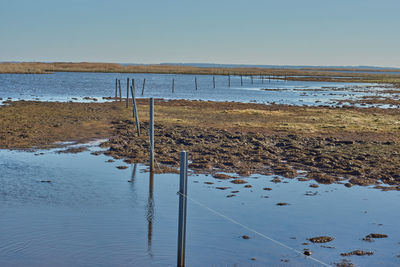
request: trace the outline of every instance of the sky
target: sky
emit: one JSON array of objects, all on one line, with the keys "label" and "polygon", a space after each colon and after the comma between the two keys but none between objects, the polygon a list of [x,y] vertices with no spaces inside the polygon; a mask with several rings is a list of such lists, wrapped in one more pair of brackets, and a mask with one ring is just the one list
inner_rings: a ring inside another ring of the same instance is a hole
[{"label": "sky", "polygon": [[0,61],[52,61],[138,63],[150,64],[167,62],[276,65],[367,66],[400,67],[400,0],[274,0],[249,0],[245,1],[205,0],[198,1],[156,0],[137,1],[130,0],[0,0]]}]

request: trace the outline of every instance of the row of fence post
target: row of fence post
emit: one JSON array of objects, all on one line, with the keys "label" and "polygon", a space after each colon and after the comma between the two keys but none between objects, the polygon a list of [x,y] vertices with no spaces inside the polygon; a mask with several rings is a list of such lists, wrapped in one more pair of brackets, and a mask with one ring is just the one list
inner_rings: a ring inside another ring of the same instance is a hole
[{"label": "row of fence post", "polygon": [[[117,99],[119,95],[119,101],[122,101],[122,97],[121,82],[118,78],[115,81],[115,99]],[[129,78],[127,78],[127,89],[126,104],[126,108],[128,108],[129,94]],[[143,97],[145,89],[146,79],[143,79],[143,82],[141,94]],[[171,90],[173,94],[175,91],[175,80],[173,77],[172,81]],[[196,92],[198,89],[198,85],[197,76],[196,75],[194,81],[194,85]],[[281,80],[286,81],[287,79],[287,75],[282,78],[278,78],[275,76],[275,80]],[[228,75],[228,87],[231,87],[231,75]],[[267,79],[266,76],[261,76],[260,74],[260,79],[262,84],[263,84],[265,79]],[[216,80],[214,75],[213,77],[213,87],[215,90],[216,86]],[[243,75],[240,75],[240,83],[242,87],[243,85]],[[251,84],[254,84],[254,77],[250,75]],[[268,81],[271,82],[271,76],[268,76]],[[274,77],[274,76],[272,76],[272,81]],[[134,81],[134,79],[131,80]],[[133,87],[134,89],[134,84]]]}]

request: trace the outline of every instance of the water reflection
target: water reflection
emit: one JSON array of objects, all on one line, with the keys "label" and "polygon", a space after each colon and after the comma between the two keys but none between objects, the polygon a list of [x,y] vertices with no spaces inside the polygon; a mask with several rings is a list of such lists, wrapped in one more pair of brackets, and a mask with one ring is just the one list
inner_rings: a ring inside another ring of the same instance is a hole
[{"label": "water reflection", "polygon": [[147,250],[150,257],[153,257],[152,250],[152,231],[153,227],[154,211],[154,199],[153,195],[154,181],[154,174],[153,172],[149,172],[149,190],[148,199],[146,207],[146,217],[148,224],[148,233],[147,238],[148,244],[148,248]]}]

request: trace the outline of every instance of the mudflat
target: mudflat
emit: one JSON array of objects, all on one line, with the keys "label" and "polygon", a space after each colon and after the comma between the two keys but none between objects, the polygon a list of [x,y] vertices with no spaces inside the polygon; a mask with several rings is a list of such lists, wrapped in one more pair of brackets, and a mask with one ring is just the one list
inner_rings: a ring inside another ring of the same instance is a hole
[{"label": "mudflat", "polygon": [[[285,177],[306,180],[314,179],[319,183],[342,183],[347,186],[358,185],[373,185],[384,190],[400,190],[400,174],[397,167],[400,166],[400,110],[394,109],[343,107],[308,107],[221,102],[174,100],[168,101],[155,99],[155,157],[159,166],[158,171],[175,172],[179,163],[179,151],[184,150],[189,151],[191,163],[190,168],[196,172],[215,174],[223,172],[236,173],[233,178],[244,177],[254,173],[267,174],[277,174]],[[148,159],[148,117],[149,107],[147,99],[138,99],[138,111],[141,124],[141,135],[137,136],[131,105],[126,109],[124,101],[101,103],[64,103],[25,101],[8,102],[0,108],[0,148],[15,149],[47,148],[59,146],[57,142],[69,141],[84,142],[89,140],[105,138],[109,140],[100,145],[108,149],[103,153],[129,162],[147,163]]]}]

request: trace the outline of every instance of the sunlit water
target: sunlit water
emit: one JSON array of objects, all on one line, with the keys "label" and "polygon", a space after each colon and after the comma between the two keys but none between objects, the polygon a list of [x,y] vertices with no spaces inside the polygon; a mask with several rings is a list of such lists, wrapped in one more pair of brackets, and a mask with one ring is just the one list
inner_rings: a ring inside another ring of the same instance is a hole
[{"label": "sunlit water", "polygon": [[[178,201],[178,188],[179,176],[175,174],[156,174],[152,178],[143,165],[130,165],[128,169],[120,170],[115,167],[126,164],[121,161],[106,163],[109,158],[103,155],[95,156],[87,152],[76,154],[58,154],[54,150],[31,152],[0,150],[0,266],[171,266],[176,265]],[[246,179],[252,187],[248,188],[202,175],[189,175],[188,195],[197,201],[244,225],[299,251],[309,247],[315,258],[329,264],[343,260],[339,253],[360,249],[375,252],[372,256],[348,257],[352,262],[362,266],[399,266],[400,238],[398,227],[400,215],[397,203],[400,199],[400,192],[382,192],[371,188],[359,187],[347,188],[342,185],[322,185],[318,188],[309,188],[310,182],[299,182],[294,179],[283,179],[284,183],[273,184],[271,176],[254,175]],[[270,241],[217,215],[189,200],[188,205],[186,259],[188,266],[264,266],[321,266],[305,256]],[[334,237],[334,241],[324,244],[335,248],[325,248],[317,244],[302,245],[308,238],[325,234]],[[389,238],[367,242],[360,240],[369,233],[385,233]],[[277,202],[288,202],[289,206],[276,206]],[[239,190],[235,197],[227,197],[234,190]],[[304,195],[310,191],[317,194],[313,196]],[[231,187],[225,191],[215,187]],[[241,235],[248,235],[250,239],[244,240]],[[264,187],[271,187],[272,191],[264,191]],[[203,182],[214,182],[210,186]],[[91,150],[99,149],[92,145]]]},{"label": "sunlit water", "polygon": [[[262,79],[258,76],[254,76],[253,80],[247,76],[231,76],[229,85],[229,76],[215,76],[215,89],[212,75],[180,75],[158,74],[129,74],[107,73],[66,73],[59,72],[52,74],[0,74],[0,99],[6,100],[10,97],[14,100],[25,99],[47,101],[92,101],[83,99],[85,97],[94,97],[101,101],[103,97],[115,96],[115,78],[121,79],[121,86],[122,96],[126,98],[126,78],[135,79],[135,91],[137,97],[153,97],[169,99],[182,99],[247,102],[289,104],[294,105],[334,105],[340,100],[360,97],[366,95],[373,95],[383,89],[378,85],[362,83],[287,81],[266,77]],[[146,79],[144,93],[142,93],[144,79]],[[195,77],[197,77],[197,90],[195,90]],[[174,78],[174,92],[172,92],[172,82]],[[309,91],[315,89],[323,91]]]}]

